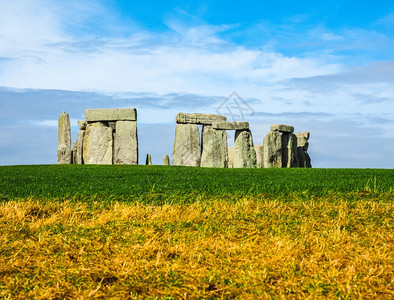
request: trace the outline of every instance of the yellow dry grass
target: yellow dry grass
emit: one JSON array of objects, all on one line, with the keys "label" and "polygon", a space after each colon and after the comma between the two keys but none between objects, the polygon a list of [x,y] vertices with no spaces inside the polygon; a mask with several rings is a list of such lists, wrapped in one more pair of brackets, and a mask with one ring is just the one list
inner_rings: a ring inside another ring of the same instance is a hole
[{"label": "yellow dry grass", "polygon": [[224,298],[254,299],[258,298],[301,299],[338,298],[389,299],[394,297],[393,286],[393,203],[389,201],[362,200],[349,202],[339,196],[330,199],[298,200],[283,202],[261,196],[253,196],[230,202],[215,198],[202,198],[193,204],[151,205],[115,203],[107,205],[72,201],[54,201],[31,199],[20,201],[11,201],[0,204],[0,299],[120,299],[195,299]]}]

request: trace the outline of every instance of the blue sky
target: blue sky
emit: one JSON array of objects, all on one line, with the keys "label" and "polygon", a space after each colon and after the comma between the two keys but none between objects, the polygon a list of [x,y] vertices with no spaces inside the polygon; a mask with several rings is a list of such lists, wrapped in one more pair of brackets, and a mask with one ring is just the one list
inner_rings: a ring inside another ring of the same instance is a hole
[{"label": "blue sky", "polygon": [[[57,133],[57,117],[64,110],[71,115],[73,140],[77,134],[77,119],[83,119],[84,108],[137,107],[139,122],[140,162],[150,152],[154,163],[161,163],[165,153],[171,156],[175,129],[175,116],[177,112],[215,113],[222,103],[235,91],[249,104],[255,114],[245,114],[242,119],[250,122],[255,144],[261,144],[272,123],[286,123],[294,125],[296,131],[311,131],[310,153],[314,167],[394,168],[394,1],[115,1],[0,0],[0,165],[56,163]],[[230,132],[229,139],[230,146],[233,138]]]}]

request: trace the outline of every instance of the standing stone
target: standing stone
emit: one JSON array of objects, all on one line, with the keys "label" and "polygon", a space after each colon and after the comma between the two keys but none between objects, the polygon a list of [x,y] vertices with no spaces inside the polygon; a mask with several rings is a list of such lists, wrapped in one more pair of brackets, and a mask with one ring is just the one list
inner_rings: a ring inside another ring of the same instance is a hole
[{"label": "standing stone", "polygon": [[57,163],[60,164],[71,164],[72,162],[71,139],[71,132],[69,115],[63,111],[60,115],[58,121],[58,142],[57,159]]},{"label": "standing stone", "polygon": [[264,146],[263,151],[264,164],[263,162],[264,168],[281,168],[282,166],[282,146],[281,135],[279,131],[270,131],[264,138],[263,144]]},{"label": "standing stone", "polygon": [[88,124],[83,141],[83,160],[85,164],[112,164],[113,156],[113,142],[112,129],[99,122],[94,123]]},{"label": "standing stone", "polygon": [[228,168],[234,168],[234,146],[230,146],[232,147],[228,147]]},{"label": "standing stone", "polygon": [[79,130],[77,140],[78,141],[74,142],[75,146],[73,148],[73,163],[76,164],[83,164],[83,143],[85,132],[85,130]]},{"label": "standing stone", "polygon": [[146,165],[152,165],[152,163],[151,154],[147,154],[146,159]]},{"label": "standing stone", "polygon": [[263,153],[264,146],[262,145],[255,145],[254,148],[255,148],[256,156],[256,167],[259,168],[264,168],[264,151]]},{"label": "standing stone", "polygon": [[168,166],[170,165],[169,156],[166,154],[163,159],[163,165]]},{"label": "standing stone", "polygon": [[[286,153],[287,156],[285,158],[282,154],[282,167],[287,168],[299,167],[298,159],[297,140],[297,136],[291,133],[285,133],[283,134],[282,134],[282,153]],[[286,143],[283,142],[285,140],[288,142]],[[286,136],[285,138],[283,137]]]},{"label": "standing stone", "polygon": [[234,168],[256,168],[256,154],[253,143],[252,135],[250,130],[238,130],[235,132],[234,149],[234,165],[233,163]]},{"label": "standing stone", "polygon": [[310,132],[298,132],[296,133],[297,141],[297,152],[299,164],[300,167],[309,168],[311,168],[311,160],[309,155],[307,152],[309,146],[309,142],[308,141],[310,136]]},{"label": "standing stone", "polygon": [[193,124],[177,124],[175,134],[174,146],[173,155],[173,165],[178,166],[200,166],[201,159],[200,136],[199,129],[197,125]]},{"label": "standing stone", "polygon": [[283,168],[287,168],[288,158],[288,145],[290,134],[288,133],[284,133],[281,135],[282,155],[282,163],[281,167]]},{"label": "standing stone", "polygon": [[137,121],[117,121],[115,129],[114,148],[114,164],[123,164],[138,165],[138,144],[137,125]]},{"label": "standing stone", "polygon": [[228,164],[228,156],[227,135],[225,130],[219,130],[213,129],[212,125],[204,125],[202,132],[202,148],[201,163],[201,167],[227,168]]},{"label": "standing stone", "polygon": [[77,151],[77,142],[75,142],[73,143],[72,152],[72,164],[76,164],[77,158],[76,159]]},{"label": "standing stone", "polygon": [[66,146],[67,145],[63,144],[59,146],[57,150],[57,160],[58,164],[72,164],[72,152],[71,148]]}]

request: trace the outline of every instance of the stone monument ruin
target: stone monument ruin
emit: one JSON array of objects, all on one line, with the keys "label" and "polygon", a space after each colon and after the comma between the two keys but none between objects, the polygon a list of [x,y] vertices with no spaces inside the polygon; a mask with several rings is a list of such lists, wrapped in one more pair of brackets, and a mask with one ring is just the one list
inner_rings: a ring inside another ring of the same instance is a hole
[{"label": "stone monument ruin", "polygon": [[69,150],[71,142],[71,136],[69,115],[63,112],[59,117],[58,160],[58,164],[129,164],[133,165],[138,164],[138,147],[137,124],[137,113],[135,108],[125,108],[121,109],[85,109],[85,121],[78,121],[79,131],[77,141],[73,143],[73,149]]},{"label": "stone monument ruin", "polygon": [[[207,167],[228,168],[229,159],[226,130],[236,130],[235,136],[234,163],[234,167],[254,168],[256,163],[256,156],[253,144],[252,136],[250,131],[248,122],[226,122],[227,118],[225,116],[206,114],[193,113],[193,114],[178,113],[176,117],[177,124],[175,134],[173,157],[173,165],[184,166],[196,166]],[[203,125],[201,139],[198,125]]]},{"label": "stone monument ruin", "polygon": [[[308,151],[310,132],[299,132],[294,134],[294,126],[282,124],[275,124],[270,127],[270,132],[264,137],[263,145],[254,145],[252,134],[248,122],[227,122],[227,117],[219,115],[195,113],[191,114],[180,113],[176,114],[176,125],[173,154],[173,166],[187,166],[223,168],[291,168],[296,167],[311,168],[311,160]],[[57,160],[58,164],[121,164],[138,165],[137,113],[135,108],[124,108],[122,109],[85,109],[85,120],[78,121],[79,130],[77,139],[71,148],[71,132],[69,115],[64,112],[59,116],[58,125],[58,139]],[[226,130],[235,130],[234,146],[228,147]],[[163,159],[163,165],[170,165],[169,158],[166,154]],[[146,164],[152,165],[151,155],[147,153]],[[202,125],[201,135],[198,125]]]}]

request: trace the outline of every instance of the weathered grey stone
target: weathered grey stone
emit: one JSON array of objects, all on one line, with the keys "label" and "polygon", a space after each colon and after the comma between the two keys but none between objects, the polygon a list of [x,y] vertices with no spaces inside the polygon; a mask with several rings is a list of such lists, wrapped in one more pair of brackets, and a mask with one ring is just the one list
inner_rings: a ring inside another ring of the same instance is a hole
[{"label": "weathered grey stone", "polygon": [[88,124],[83,141],[83,160],[85,164],[112,164],[113,160],[113,142],[112,129],[104,126],[101,122],[94,123]]},{"label": "weathered grey stone", "polygon": [[308,141],[310,136],[310,132],[298,132],[296,133],[297,141],[297,147],[302,147],[303,150],[307,151],[308,149],[309,143]]},{"label": "weathered grey stone", "polygon": [[234,168],[234,146],[230,146],[232,147],[228,147],[228,168]]},{"label": "weathered grey stone", "polygon": [[256,167],[259,168],[263,168],[264,166],[264,151],[263,153],[264,146],[262,145],[255,145],[254,148],[255,148],[256,156]]},{"label": "weathered grey stone", "polygon": [[58,121],[58,140],[57,163],[59,164],[71,164],[72,162],[71,139],[71,132],[69,115],[63,111],[60,115]]},{"label": "weathered grey stone", "polygon": [[271,131],[278,131],[284,133],[293,133],[294,131],[294,127],[290,125],[280,124],[274,124],[270,126]]},{"label": "weathered grey stone", "polygon": [[309,155],[307,152],[309,145],[309,144],[308,140],[310,136],[310,132],[298,132],[296,133],[297,139],[297,157],[298,155],[299,166],[305,168],[311,168],[311,160]]},{"label": "weathered grey stone", "polygon": [[152,163],[151,154],[147,154],[146,159],[146,165],[152,165]]},{"label": "weathered grey stone", "polygon": [[70,123],[69,114],[68,114],[63,111],[60,115],[58,121],[58,146],[63,145],[67,145],[70,149],[71,145],[71,134]]},{"label": "weathered grey stone", "polygon": [[133,121],[117,121],[116,124],[114,143],[114,164],[125,164],[138,165],[138,143],[137,126],[137,122]]},{"label": "weathered grey stone", "polygon": [[234,149],[234,159],[233,168],[256,168],[256,153],[254,148],[252,135],[250,130],[238,130],[235,132]]},{"label": "weathered grey stone", "polygon": [[80,130],[86,130],[87,124],[88,123],[84,120],[78,120],[78,125]]},{"label": "weathered grey stone", "polygon": [[281,136],[282,154],[282,168],[287,168],[288,158],[288,145],[290,134],[291,133],[283,133]]},{"label": "weathered grey stone", "polygon": [[215,122],[225,121],[228,119],[224,116],[223,116],[212,114],[203,114],[199,113],[187,114],[181,112],[176,115],[176,122],[179,124],[194,124],[211,125]]},{"label": "weathered grey stone", "polygon": [[79,130],[77,140],[78,141],[74,142],[73,151],[73,164],[83,164],[83,143],[85,132],[85,130]]},{"label": "weathered grey stone", "polygon": [[113,131],[114,133],[116,130],[116,123],[118,122],[114,121],[111,121],[107,122],[109,129],[110,127]]},{"label": "weathered grey stone", "polygon": [[298,160],[297,139],[296,135],[295,135],[291,133],[283,133],[281,137],[282,141],[282,167],[285,168],[299,167]]},{"label": "weathered grey stone", "polygon": [[200,166],[201,159],[200,136],[199,130],[197,125],[193,124],[177,124],[176,128],[174,144],[173,157],[173,165],[178,166]]},{"label": "weathered grey stone", "polygon": [[281,168],[282,166],[282,145],[281,136],[279,131],[271,131],[264,137],[263,146],[264,146],[263,150],[264,168]]},{"label": "weathered grey stone", "polygon": [[72,151],[70,147],[65,145],[66,144],[62,144],[58,147],[57,152],[57,163],[60,164],[72,164]]},{"label": "weathered grey stone", "polygon": [[247,122],[215,122],[211,125],[214,129],[223,130],[245,130],[249,129],[249,123]]},{"label": "weathered grey stone", "polygon": [[85,109],[85,118],[88,123],[92,122],[105,121],[136,121],[137,119],[137,113],[135,108],[124,108],[120,109]]},{"label": "weathered grey stone", "polygon": [[76,159],[77,149],[76,151],[77,146],[77,142],[73,142],[72,153],[72,164],[76,164]]},{"label": "weathered grey stone", "polygon": [[212,125],[204,125],[202,132],[202,144],[201,167],[227,168],[228,164],[228,157],[227,136],[226,131],[213,129]]},{"label": "weathered grey stone", "polygon": [[170,164],[169,156],[167,154],[165,155],[164,156],[163,161],[163,165],[169,166]]}]

